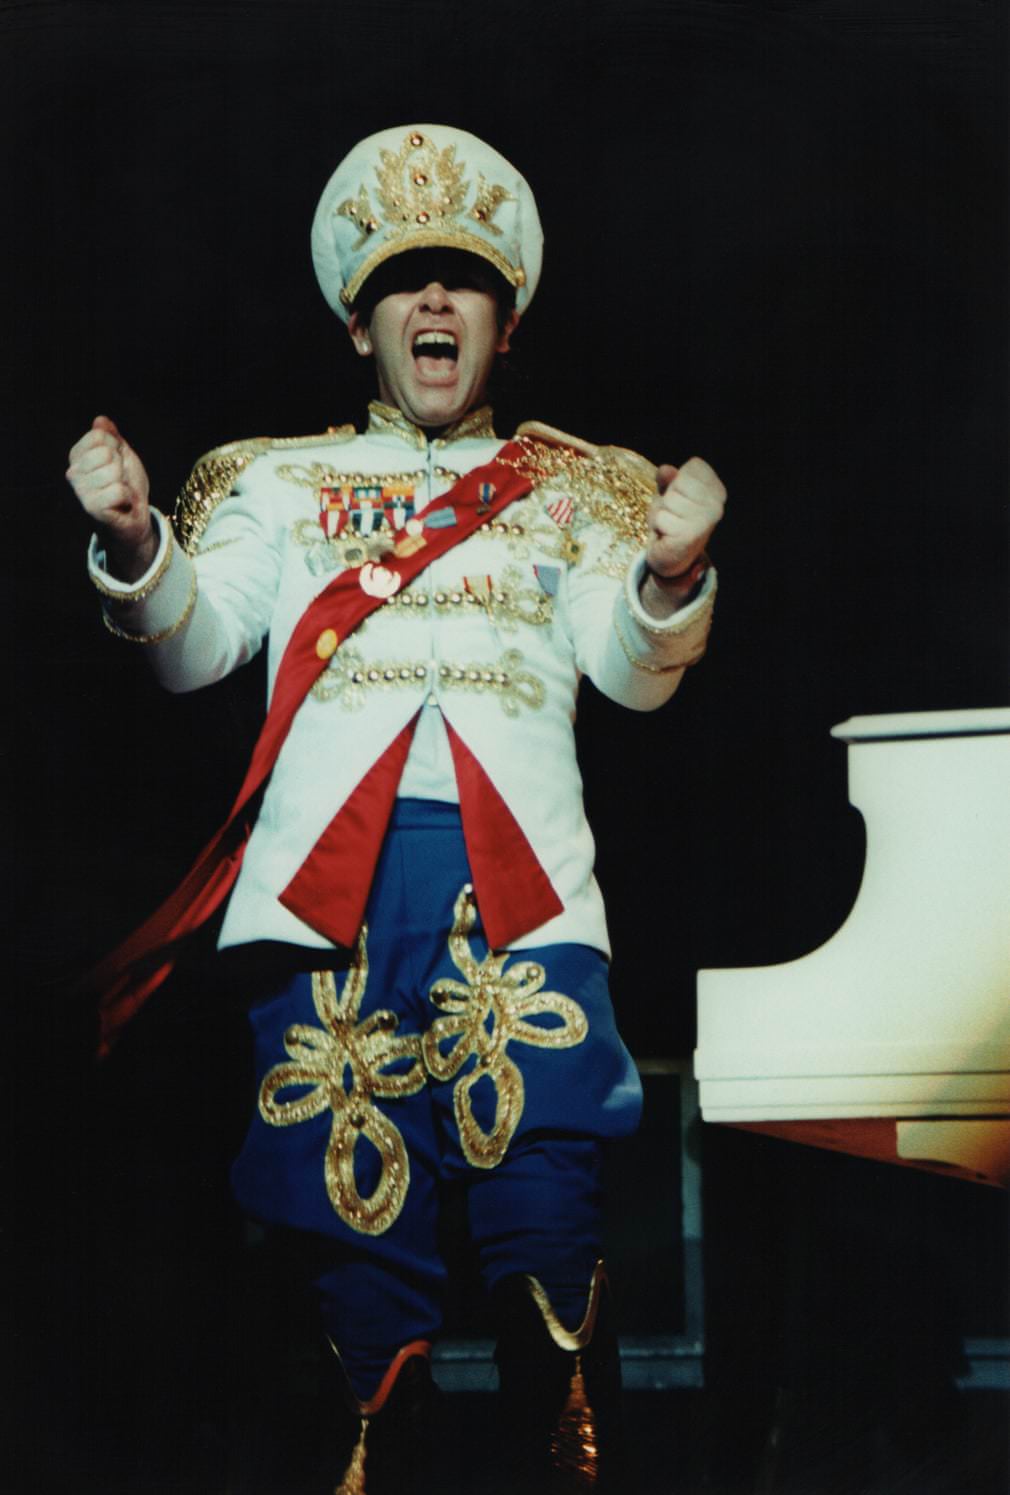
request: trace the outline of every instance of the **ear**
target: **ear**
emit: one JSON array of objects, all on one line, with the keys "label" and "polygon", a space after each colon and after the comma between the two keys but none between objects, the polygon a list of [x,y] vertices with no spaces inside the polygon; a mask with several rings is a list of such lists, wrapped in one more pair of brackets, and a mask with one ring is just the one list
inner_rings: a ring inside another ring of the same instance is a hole
[{"label": "ear", "polygon": [[509,351],[511,334],[515,331],[520,319],[519,313],[513,310],[509,315],[503,327],[496,346],[496,353],[504,353]]},{"label": "ear", "polygon": [[367,357],[372,355],[372,343],[368,327],[362,323],[358,313],[353,311],[348,320],[347,326],[350,337],[359,356]]}]

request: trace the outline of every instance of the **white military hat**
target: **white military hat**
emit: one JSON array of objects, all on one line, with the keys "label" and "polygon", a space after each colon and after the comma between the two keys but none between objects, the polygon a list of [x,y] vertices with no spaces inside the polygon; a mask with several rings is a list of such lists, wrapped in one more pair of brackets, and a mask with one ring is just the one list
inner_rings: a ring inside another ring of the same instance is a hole
[{"label": "white military hat", "polygon": [[339,165],[325,187],[313,221],[311,240],[315,271],[326,301],[344,322],[367,277],[383,262],[410,249],[447,248],[473,253],[493,265],[516,290],[516,309],[522,314],[532,298],[541,272],[543,235],[534,197],[525,179],[506,159],[477,137],[452,127],[422,124],[386,129],[359,142]]}]

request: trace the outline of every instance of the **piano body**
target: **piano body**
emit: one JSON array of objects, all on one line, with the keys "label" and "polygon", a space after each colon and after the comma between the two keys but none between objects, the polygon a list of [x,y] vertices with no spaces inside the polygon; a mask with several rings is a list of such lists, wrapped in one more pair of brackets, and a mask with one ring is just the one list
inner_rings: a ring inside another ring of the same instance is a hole
[{"label": "piano body", "polygon": [[867,845],[863,879],[853,909],[837,933],[811,954],[777,966],[699,971],[696,1070],[703,1119],[1004,1186],[1010,1176],[1010,708],[854,717],[831,733],[848,744],[849,798],[865,819]]}]

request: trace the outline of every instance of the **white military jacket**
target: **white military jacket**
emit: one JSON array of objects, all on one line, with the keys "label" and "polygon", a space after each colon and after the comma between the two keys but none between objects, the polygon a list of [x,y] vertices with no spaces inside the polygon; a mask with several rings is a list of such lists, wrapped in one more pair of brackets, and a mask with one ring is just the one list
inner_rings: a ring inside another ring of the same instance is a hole
[{"label": "white military jacket", "polygon": [[[515,948],[571,940],[610,953],[602,900],[593,874],[594,844],[584,813],[573,731],[578,683],[583,672],[610,698],[635,710],[653,710],[672,696],[687,666],[703,654],[715,589],[712,569],[692,602],[662,623],[645,613],[639,602],[653,468],[632,452],[593,448],[534,425],[519,428],[539,438],[529,447],[540,477],[533,491],[441,557],[373,613],[336,651],[298,711],[272,772],[221,930],[221,947],[267,938],[320,949],[331,943],[277,901],[323,831],[376,760],[416,713],[422,713],[399,792],[446,799],[456,798],[443,717],[478,759],[523,831],[563,903],[563,912],[515,942]],[[218,448],[198,463],[176,509],[181,545],[159,514],[160,548],[147,574],[131,586],[112,578],[94,541],[88,561],[112,630],[144,642],[157,678],[172,691],[189,691],[218,680],[253,656],[267,639],[269,689],[292,630],[310,603],[344,566],[381,559],[395,531],[471,469],[489,462],[502,446],[485,407],[433,441],[393,408],[375,403],[363,435],[346,426],[312,438],[259,439]]]}]

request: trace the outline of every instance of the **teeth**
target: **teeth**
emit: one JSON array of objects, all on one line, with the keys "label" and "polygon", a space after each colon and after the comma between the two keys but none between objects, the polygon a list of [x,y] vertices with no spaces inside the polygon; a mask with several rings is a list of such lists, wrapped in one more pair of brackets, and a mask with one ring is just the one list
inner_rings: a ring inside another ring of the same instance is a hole
[{"label": "teeth", "polygon": [[418,334],[414,341],[414,347],[431,344],[445,345],[456,347],[457,339],[452,333],[440,331],[428,331]]}]

